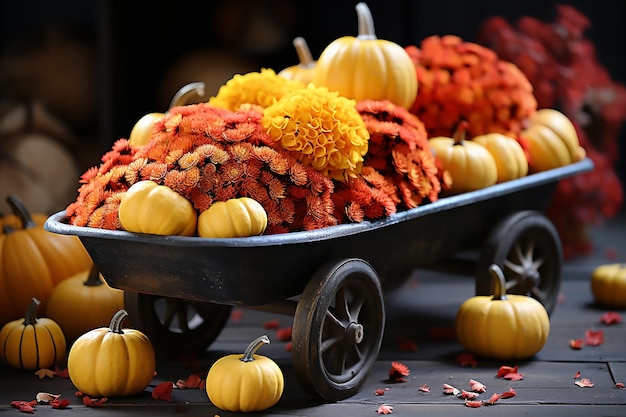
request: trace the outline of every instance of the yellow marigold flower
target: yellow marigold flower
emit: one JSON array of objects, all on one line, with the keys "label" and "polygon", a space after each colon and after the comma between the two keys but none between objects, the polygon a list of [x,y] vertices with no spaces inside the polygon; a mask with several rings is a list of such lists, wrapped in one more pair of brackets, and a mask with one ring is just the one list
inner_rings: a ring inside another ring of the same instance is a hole
[{"label": "yellow marigold flower", "polygon": [[252,72],[245,74],[236,74],[232,78],[219,88],[217,95],[209,99],[208,104],[217,107],[235,111],[239,110],[240,106],[244,104],[251,104],[258,105],[265,108],[271,105],[286,94],[295,90],[305,87],[304,83],[294,80],[289,80],[276,74],[274,70],[270,69],[261,69],[261,72]]},{"label": "yellow marigold flower", "polygon": [[326,87],[316,87],[311,84],[309,86],[287,94],[275,103],[265,109],[262,121],[263,126],[270,137],[281,144],[283,148],[291,153],[304,165],[311,166],[323,174],[339,181],[343,181],[360,173],[363,163],[363,158],[368,149],[369,134],[364,122],[356,108],[356,102],[340,95],[336,92],[330,92]]}]

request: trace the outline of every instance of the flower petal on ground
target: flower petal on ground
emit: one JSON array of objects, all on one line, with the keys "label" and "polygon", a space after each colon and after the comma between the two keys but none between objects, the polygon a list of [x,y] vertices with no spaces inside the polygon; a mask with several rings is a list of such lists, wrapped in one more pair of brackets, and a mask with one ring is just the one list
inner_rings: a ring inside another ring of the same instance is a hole
[{"label": "flower petal on ground", "polygon": [[580,387],[593,387],[595,383],[588,378],[582,378],[579,380],[575,381],[575,384]]},{"label": "flower petal on ground", "polygon": [[444,394],[449,395],[453,395],[457,396],[460,394],[460,390],[448,384],[445,384],[444,382],[443,386]]},{"label": "flower petal on ground", "polygon": [[383,404],[377,409],[377,413],[380,414],[392,414],[393,412],[394,407],[389,405]]},{"label": "flower petal on ground", "polygon": [[578,350],[583,348],[584,339],[570,339],[569,344],[570,348]]},{"label": "flower petal on ground", "polygon": [[596,346],[600,345],[604,343],[604,332],[605,331],[601,330],[590,329],[585,332],[585,344],[591,346]]},{"label": "flower petal on ground", "polygon": [[480,393],[484,393],[486,390],[486,386],[482,383],[473,379],[470,379],[469,383],[471,390],[472,391]]},{"label": "flower petal on ground", "polygon": [[502,399],[510,398],[516,396],[516,391],[511,386],[508,390],[500,394]]},{"label": "flower petal on ground", "polygon": [[518,366],[516,365],[515,367],[507,366],[501,366],[498,371],[497,376],[499,378],[500,378],[510,373],[517,373],[518,371]]},{"label": "flower petal on ground", "polygon": [[611,311],[609,311],[601,315],[600,320],[601,323],[609,325],[621,323],[622,321],[622,317],[619,313]]},{"label": "flower petal on ground", "polygon": [[174,385],[171,381],[160,382],[157,386],[155,386],[152,392],[152,398],[156,400],[172,401],[171,395]]}]

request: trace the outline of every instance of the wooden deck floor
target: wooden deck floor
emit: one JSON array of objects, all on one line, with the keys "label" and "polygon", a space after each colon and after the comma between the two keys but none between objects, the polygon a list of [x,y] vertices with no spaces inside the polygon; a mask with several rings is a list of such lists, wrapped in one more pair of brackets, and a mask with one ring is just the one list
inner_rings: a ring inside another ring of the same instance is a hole
[{"label": "wooden deck floor", "polygon": [[[250,310],[237,310],[217,340],[203,356],[194,361],[159,360],[153,386],[161,382],[184,379],[192,373],[205,373],[215,359],[226,354],[241,352],[252,338],[265,333],[274,341],[260,352],[274,359],[285,373],[286,387],[283,397],[276,406],[258,415],[275,416],[373,416],[382,403],[393,406],[393,415],[465,416],[469,413],[515,416],[626,416],[626,389],[617,389],[616,382],[626,383],[626,322],[609,326],[599,323],[600,315],[607,311],[594,305],[589,287],[591,272],[595,266],[608,261],[605,255],[607,250],[616,251],[622,262],[626,257],[626,222],[621,218],[594,232],[595,253],[590,256],[566,262],[563,271],[561,300],[551,318],[551,334],[545,347],[533,359],[514,363],[479,361],[475,367],[460,367],[455,360],[463,350],[456,340],[444,337],[452,327],[457,309],[461,302],[473,295],[473,278],[426,271],[416,271],[403,287],[388,295],[386,300],[387,322],[383,344],[378,360],[361,390],[351,398],[335,403],[323,403],[304,392],[297,383],[286,342],[276,339],[276,330],[263,328],[266,323],[276,320],[280,327],[290,327],[292,318]],[[109,399],[101,408],[87,408],[74,395],[75,389],[67,378],[41,379],[30,373],[0,367],[0,416],[18,415],[19,411],[11,408],[9,403],[14,400],[33,400],[39,391],[60,394],[71,401],[70,410],[53,410],[48,406],[35,406],[35,415],[129,416],[140,415],[164,416],[180,414],[190,416],[228,416],[236,414],[222,411],[211,405],[203,389],[174,390],[171,402],[152,400],[149,390],[135,397]],[[443,393],[443,383],[466,389],[471,378],[487,385],[487,393],[481,395],[485,400],[493,393],[515,389],[516,397],[499,400],[494,406],[469,409],[461,399]],[[569,347],[569,340],[583,337],[587,329],[603,329],[605,341],[602,345],[575,350]],[[401,361],[412,371],[406,382],[392,384],[387,381],[391,361]],[[518,366],[524,380],[512,382],[495,377],[500,365]],[[581,388],[575,384],[577,373],[593,381],[593,388]],[[400,341],[415,342],[416,350],[401,349]],[[418,389],[425,384],[432,388],[428,394]],[[376,389],[384,389],[384,396],[375,395]]]}]

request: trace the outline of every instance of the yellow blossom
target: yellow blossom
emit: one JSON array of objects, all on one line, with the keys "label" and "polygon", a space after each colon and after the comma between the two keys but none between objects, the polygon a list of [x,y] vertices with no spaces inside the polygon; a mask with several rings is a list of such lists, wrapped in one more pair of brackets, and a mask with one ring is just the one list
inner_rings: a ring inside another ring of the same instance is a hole
[{"label": "yellow blossom", "polygon": [[262,121],[264,128],[270,137],[280,144],[284,149],[290,152],[302,163],[313,167],[321,173],[339,181],[343,181],[360,173],[363,163],[363,158],[368,149],[369,134],[362,118],[356,108],[356,102],[340,95],[336,92],[330,92],[326,87],[316,87],[311,84],[309,86],[286,94],[274,104],[265,109]]},{"label": "yellow blossom", "polygon": [[245,74],[236,74],[232,78],[219,88],[217,95],[210,98],[208,104],[233,111],[239,110],[240,106],[244,104],[253,104],[258,105],[264,108],[274,103],[287,93],[304,87],[305,86],[302,82],[294,80],[289,80],[276,74],[274,70],[270,69],[261,69],[261,72],[252,72]]}]

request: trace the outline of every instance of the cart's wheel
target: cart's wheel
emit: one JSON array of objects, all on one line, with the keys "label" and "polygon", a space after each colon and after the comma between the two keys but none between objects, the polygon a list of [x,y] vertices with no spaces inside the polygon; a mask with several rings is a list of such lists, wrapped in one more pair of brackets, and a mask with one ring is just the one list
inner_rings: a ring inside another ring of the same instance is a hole
[{"label": "cart's wheel", "polygon": [[124,296],[125,308],[129,314],[129,318],[133,326],[147,335],[157,350],[172,354],[191,353],[200,353],[206,350],[219,335],[229,318],[232,308],[231,306],[210,303],[190,302],[184,300],[125,291]]},{"label": "cart's wheel", "polygon": [[506,289],[508,293],[532,296],[543,304],[548,313],[552,313],[556,305],[560,288],[560,279],[562,259],[562,248],[560,239],[554,225],[541,213],[534,211],[521,211],[508,217],[495,227],[482,249],[476,272],[476,295],[492,295],[492,278],[488,268],[492,264],[497,264],[502,267],[506,280]]},{"label": "cart's wheel", "polygon": [[294,368],[302,386],[311,393],[319,396],[328,401],[338,401],[352,396],[360,389],[377,357],[384,332],[385,316],[383,296],[378,276],[372,267],[365,261],[358,259],[347,259],[321,267],[307,285],[298,303],[294,318],[292,335]]}]

